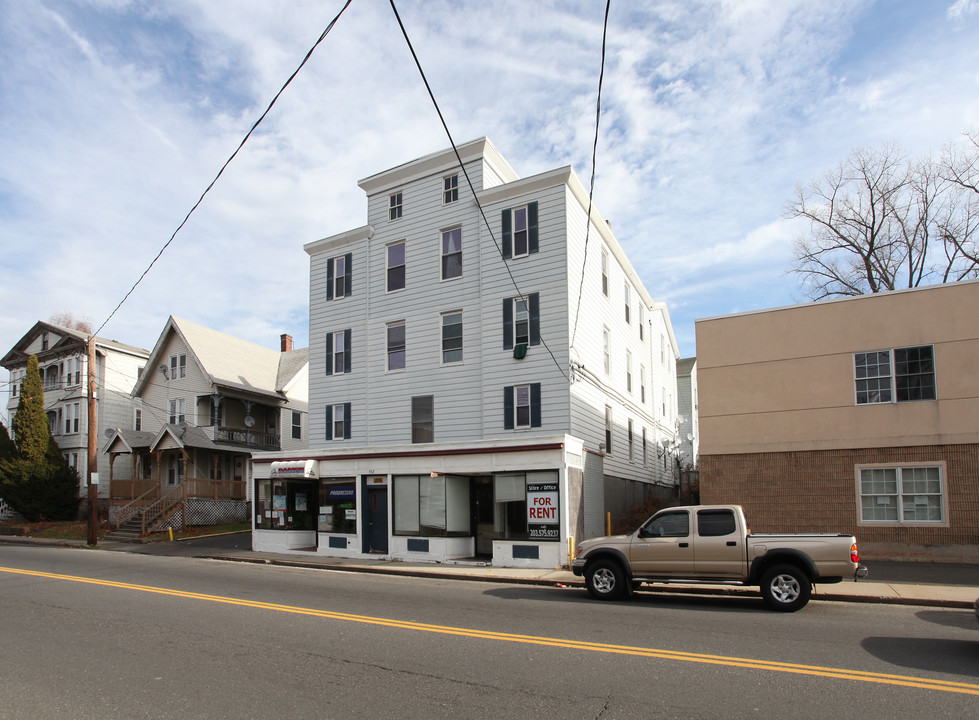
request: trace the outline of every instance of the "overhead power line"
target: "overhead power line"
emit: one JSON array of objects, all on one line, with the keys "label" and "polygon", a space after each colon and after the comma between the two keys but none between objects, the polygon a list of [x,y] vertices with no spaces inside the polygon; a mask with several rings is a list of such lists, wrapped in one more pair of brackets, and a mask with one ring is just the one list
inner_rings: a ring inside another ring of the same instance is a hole
[{"label": "overhead power line", "polygon": [[[431,99],[469,187],[483,221],[507,271],[508,276],[520,299],[524,301],[525,297],[520,289],[505,258],[502,248],[498,242],[489,223],[461,157],[447,124],[409,37],[396,7],[394,0],[389,0],[390,4],[401,30],[430,98]],[[566,381],[570,381],[569,376],[556,358],[541,333],[541,341],[556,366]]]},{"label": "overhead power line", "polygon": [[601,115],[601,94],[603,83],[606,52],[606,44],[608,20],[610,5],[610,0],[607,0],[606,5],[604,19],[601,55],[601,63],[596,104],[595,130],[593,143],[588,206],[586,218],[586,232],[583,255],[581,277],[570,348],[574,346],[577,328],[584,282],[589,240],[591,224],[591,214],[596,171],[596,161],[600,119]]},{"label": "overhead power line", "polygon": [[181,230],[229,165],[273,107],[276,102],[304,66],[320,43],[325,39],[346,9],[351,4],[352,0],[347,0],[306,54],[304,58],[275,95],[264,111],[251,127],[234,151],[226,161],[172,234],[137,280],[105,320],[93,334],[97,336],[135,290],[176,237]]}]

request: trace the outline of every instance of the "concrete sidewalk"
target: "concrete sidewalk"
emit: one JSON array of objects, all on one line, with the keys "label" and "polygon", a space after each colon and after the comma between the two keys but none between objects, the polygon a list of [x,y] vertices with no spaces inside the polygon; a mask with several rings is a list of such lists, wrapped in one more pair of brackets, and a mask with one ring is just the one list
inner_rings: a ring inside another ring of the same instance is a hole
[{"label": "concrete sidewalk", "polygon": [[[244,562],[347,572],[360,572],[460,580],[584,588],[584,581],[567,569],[539,569],[505,568],[464,563],[418,563],[384,560],[347,559],[247,551],[218,553],[201,556],[216,560]],[[881,603],[971,609],[979,595],[979,586],[931,584],[908,582],[845,581],[837,584],[818,585],[813,588],[812,600]],[[725,585],[674,584],[643,585],[643,592],[708,595],[760,596],[757,588]]]},{"label": "concrete sidewalk", "polygon": [[[227,550],[208,548],[193,551],[183,541],[137,544],[103,541],[95,549],[159,555],[175,555],[230,562],[238,562],[324,570],[410,576],[440,579],[584,588],[583,580],[566,569],[502,568],[476,562],[426,563],[386,560],[334,558],[311,553],[286,554],[254,551],[238,548]],[[876,603],[972,609],[979,595],[979,583],[972,580],[979,576],[979,565],[939,565],[924,563],[896,563],[880,562],[882,579],[874,580],[874,562],[869,560],[870,578],[857,582],[846,580],[837,584],[814,586],[812,600]],[[735,586],[684,584],[643,585],[643,592],[758,597],[758,588]],[[84,542],[0,536],[0,543],[86,548]]]}]

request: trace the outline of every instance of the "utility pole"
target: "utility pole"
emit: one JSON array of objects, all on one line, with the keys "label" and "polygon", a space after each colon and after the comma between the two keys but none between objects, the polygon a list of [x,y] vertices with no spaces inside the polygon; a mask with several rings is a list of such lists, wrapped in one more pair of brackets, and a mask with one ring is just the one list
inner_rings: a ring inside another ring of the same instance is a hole
[{"label": "utility pole", "polygon": [[96,398],[96,362],[95,337],[93,333],[89,338],[87,347],[88,363],[87,383],[88,387],[87,399],[88,421],[87,477],[88,503],[88,545],[93,546],[97,545],[97,490],[98,474],[97,441],[98,436]]}]

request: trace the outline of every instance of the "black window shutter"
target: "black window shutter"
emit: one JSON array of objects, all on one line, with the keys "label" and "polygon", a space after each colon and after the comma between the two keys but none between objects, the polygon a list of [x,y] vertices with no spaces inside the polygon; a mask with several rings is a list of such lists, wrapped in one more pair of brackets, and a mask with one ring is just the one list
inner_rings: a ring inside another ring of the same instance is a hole
[{"label": "black window shutter", "polygon": [[325,372],[327,376],[333,375],[333,333],[326,333],[326,351]]},{"label": "black window shutter", "polygon": [[327,289],[326,300],[333,300],[334,296],[334,261],[332,258],[327,260]]},{"label": "black window shutter", "polygon": [[534,383],[530,385],[531,395],[531,427],[541,427],[541,383]]},{"label": "black window shutter", "polygon": [[504,428],[509,430],[514,429],[514,386],[504,386]]},{"label": "black window shutter", "polygon": [[536,201],[528,204],[528,253],[537,253],[539,249],[538,230],[538,204]]},{"label": "black window shutter", "polygon": [[539,293],[531,293],[528,298],[529,330],[529,345],[540,345],[540,340]]},{"label": "black window shutter", "polygon": [[343,372],[348,374],[351,370],[351,329],[344,330],[344,365]]},{"label": "black window shutter", "polygon": [[348,253],[344,255],[345,261],[344,263],[345,267],[344,296],[351,296],[352,280],[352,253]]},{"label": "black window shutter", "polygon": [[503,346],[505,350],[512,349],[514,345],[513,334],[513,308],[511,298],[505,298],[503,301]]},{"label": "black window shutter", "polygon": [[326,422],[325,437],[326,440],[333,440],[333,409],[332,405],[327,405],[325,411],[325,418]]},{"label": "black window shutter", "polygon": [[344,403],[344,422],[343,435],[344,439],[350,439],[351,435],[351,403]]},{"label": "black window shutter", "polygon": [[504,260],[512,258],[512,239],[511,210],[509,209],[502,210],[502,222],[501,229],[503,253]]}]

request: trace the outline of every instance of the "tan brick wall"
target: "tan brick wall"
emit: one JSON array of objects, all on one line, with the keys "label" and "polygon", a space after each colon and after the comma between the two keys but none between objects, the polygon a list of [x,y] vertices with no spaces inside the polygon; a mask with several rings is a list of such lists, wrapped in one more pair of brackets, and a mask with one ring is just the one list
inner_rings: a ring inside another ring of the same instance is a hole
[{"label": "tan brick wall", "polygon": [[[921,559],[929,554],[945,559],[941,546],[959,546],[959,556],[979,547],[979,444],[912,447],[719,455],[702,455],[700,461],[700,486],[702,502],[706,504],[736,503],[744,506],[752,532],[843,532],[855,535],[862,547],[915,546],[906,556]],[[890,526],[859,525],[854,466],[868,464],[932,463],[946,462],[945,487],[947,526],[940,527],[916,525]]]}]

